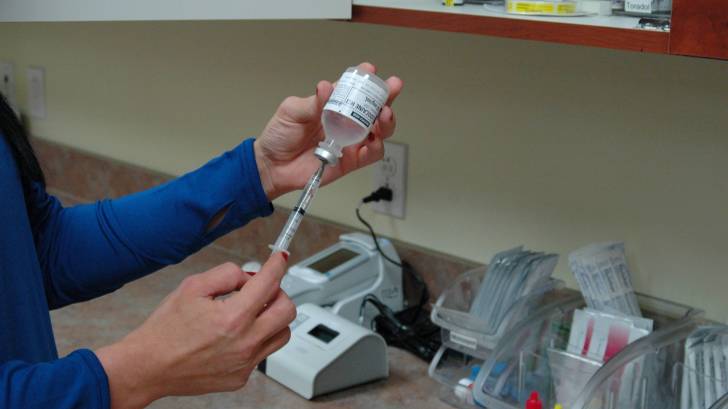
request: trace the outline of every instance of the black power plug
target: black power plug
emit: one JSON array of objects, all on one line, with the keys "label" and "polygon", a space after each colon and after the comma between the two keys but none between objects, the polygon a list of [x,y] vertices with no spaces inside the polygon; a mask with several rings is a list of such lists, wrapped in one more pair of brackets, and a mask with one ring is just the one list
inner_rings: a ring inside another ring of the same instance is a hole
[{"label": "black power plug", "polygon": [[362,199],[362,203],[366,203],[384,201],[392,201],[393,197],[393,191],[389,187],[383,186],[373,192],[369,195]]}]

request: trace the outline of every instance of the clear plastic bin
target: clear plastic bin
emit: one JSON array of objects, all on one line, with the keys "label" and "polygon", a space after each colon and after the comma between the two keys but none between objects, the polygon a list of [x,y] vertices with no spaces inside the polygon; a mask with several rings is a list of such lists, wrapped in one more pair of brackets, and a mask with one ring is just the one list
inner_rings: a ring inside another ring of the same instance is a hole
[{"label": "clear plastic bin", "polygon": [[[628,345],[604,364],[566,352],[575,311],[585,307],[583,299],[563,304],[551,310],[540,310],[509,330],[484,364],[480,372],[473,392],[476,401],[489,409],[522,409],[531,391],[538,391],[546,408],[552,408],[558,402],[566,409],[632,409],[671,409],[667,406],[649,406],[651,396],[670,392],[664,390],[665,374],[660,362],[648,356],[651,352],[662,358],[665,363],[674,365],[681,362],[679,337],[688,335],[698,324],[702,311],[645,295],[636,294],[644,317],[652,319],[654,324],[652,333]],[[627,385],[618,394],[614,391],[622,384]]]},{"label": "clear plastic bin", "polygon": [[[468,336],[482,337],[478,338],[477,349],[444,339],[443,345],[431,362],[429,369],[430,376],[442,385],[439,395],[442,400],[455,407],[462,408],[474,407],[472,395],[463,397],[463,393],[454,393],[459,381],[469,377],[475,367],[482,367],[483,363],[493,350],[481,342],[484,338],[497,344],[496,338],[483,337],[483,333],[476,331],[477,327],[472,324],[479,322],[463,311],[469,311],[469,302],[473,297],[466,297],[472,286],[483,275],[478,271],[473,271],[461,276],[449,290],[450,294],[443,294],[438,301],[440,321],[450,328],[443,328],[443,334],[464,333]],[[585,305],[580,293],[572,290],[563,289],[563,283],[551,279],[548,291],[540,290],[527,297],[513,307],[509,313],[509,322],[501,324],[498,336],[507,332],[506,328],[517,326],[521,320],[531,321],[532,314],[538,316],[554,310],[573,309],[575,305]],[[448,302],[448,295],[453,296],[456,288],[462,289],[463,296],[449,298],[453,303]],[[454,323],[464,323],[472,325],[467,329],[460,328]],[[504,365],[499,365],[493,370],[498,371],[508,370]],[[444,309],[443,305],[460,308],[460,310],[453,308]]]},{"label": "clear plastic bin", "polygon": [[440,389],[438,394],[441,400],[457,408],[470,408],[474,407],[474,403],[472,395],[472,390],[467,390],[462,387],[458,387],[460,380],[472,378],[474,382],[473,373],[478,371],[483,364],[483,360],[443,345],[437,353],[430,364],[428,372],[431,377],[440,383]]},{"label": "clear plastic bin", "polygon": [[562,281],[554,279],[547,280],[527,294],[515,301],[508,309],[499,325],[494,328],[491,324],[470,313],[472,303],[478,294],[480,286],[486,273],[486,267],[482,267],[460,274],[453,284],[440,295],[431,312],[431,321],[442,328],[442,340],[445,345],[451,348],[479,358],[486,359],[501,337],[512,325],[523,319],[533,310],[540,307],[545,303],[554,302],[564,298],[565,294],[557,292],[565,287]]},{"label": "clear plastic bin", "polygon": [[[728,380],[723,376],[706,375],[704,371],[697,371],[695,366],[686,357],[686,344],[688,337],[701,327],[699,320],[692,320],[673,326],[650,337],[643,338],[628,346],[619,354],[605,364],[599,372],[591,378],[574,404],[573,408],[606,409],[700,409],[719,408],[728,404]],[[703,333],[728,337],[728,326],[713,326]],[[717,373],[711,369],[710,374]],[[697,388],[700,392],[694,393]]]},{"label": "clear plastic bin", "polygon": [[718,400],[711,408],[712,409],[728,409],[728,394],[724,394],[723,397]]},{"label": "clear plastic bin", "polygon": [[566,350],[574,311],[587,306],[580,293],[573,291],[573,298],[549,308],[539,309],[511,328],[481,368],[473,393],[476,401],[490,409],[506,409],[523,408],[531,390],[537,390],[548,400],[552,394],[546,356],[548,348]]}]

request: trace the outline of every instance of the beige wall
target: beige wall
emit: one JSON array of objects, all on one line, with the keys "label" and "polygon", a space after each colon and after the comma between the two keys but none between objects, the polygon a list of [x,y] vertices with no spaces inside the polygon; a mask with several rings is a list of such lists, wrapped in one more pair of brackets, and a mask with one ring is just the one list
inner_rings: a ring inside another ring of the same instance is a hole
[{"label": "beige wall", "polygon": [[[283,96],[311,93],[318,78],[335,78],[344,67],[362,60],[377,62],[383,75],[396,73],[405,80],[406,89],[396,106],[400,126],[395,140],[411,145],[407,217],[403,222],[370,215],[380,233],[486,263],[495,251],[519,244],[563,254],[593,240],[625,239],[637,290],[706,308],[714,319],[728,319],[728,141],[728,62],[722,62],[336,22],[251,22],[183,23],[0,24],[0,60],[13,61],[19,74],[19,100],[25,101],[24,71],[29,64],[46,67],[48,119],[32,123],[33,132],[42,137],[176,175],[198,165],[247,136],[258,133]],[[352,208],[371,189],[368,169],[322,190],[311,211],[322,217],[357,227]],[[557,275],[574,283],[563,260]],[[278,204],[290,206],[294,197],[285,197]]]}]

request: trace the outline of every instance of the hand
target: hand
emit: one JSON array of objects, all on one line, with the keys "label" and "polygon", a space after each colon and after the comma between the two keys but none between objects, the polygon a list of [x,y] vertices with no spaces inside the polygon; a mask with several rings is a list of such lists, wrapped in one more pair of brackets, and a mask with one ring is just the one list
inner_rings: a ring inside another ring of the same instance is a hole
[{"label": "hand", "polygon": [[[289,97],[284,100],[255,143],[254,147],[262,184],[270,201],[287,192],[302,188],[320,165],[320,161],[313,155],[314,149],[324,137],[321,119],[323,107],[333,91],[333,84],[327,81],[320,81],[316,87],[316,94],[305,98]],[[370,135],[361,143],[344,149],[337,165],[327,167],[321,183],[326,184],[348,173],[381,159],[384,153],[383,140],[391,136],[395,129],[395,120],[391,105],[401,91],[403,84],[399,78],[391,77],[386,80],[390,90],[389,97],[373,126]],[[375,74],[376,69],[371,63],[362,63],[358,67]]]},{"label": "hand", "polygon": [[[296,311],[295,306],[280,288],[280,282],[285,272],[286,259],[279,253],[273,255],[257,274],[251,278],[234,264],[228,263],[189,277],[161,303],[143,325],[116,344],[99,349],[97,353],[109,379],[113,409],[143,407],[161,397],[173,395],[192,395],[235,390],[245,385],[251,373],[262,360],[285,345],[290,337],[289,324],[295,319]],[[237,289],[241,290],[223,299],[218,297],[231,293]]]}]

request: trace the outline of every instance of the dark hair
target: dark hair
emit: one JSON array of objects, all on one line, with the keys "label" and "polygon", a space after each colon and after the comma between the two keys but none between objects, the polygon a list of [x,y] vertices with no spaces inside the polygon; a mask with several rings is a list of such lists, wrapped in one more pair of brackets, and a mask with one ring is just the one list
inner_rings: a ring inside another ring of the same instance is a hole
[{"label": "dark hair", "polygon": [[38,182],[45,186],[45,179],[43,171],[37,159],[24,127],[15,113],[6,101],[5,97],[0,94],[0,132],[4,137],[16,162],[20,175],[24,193],[26,199],[26,203],[31,191],[32,183]]}]

